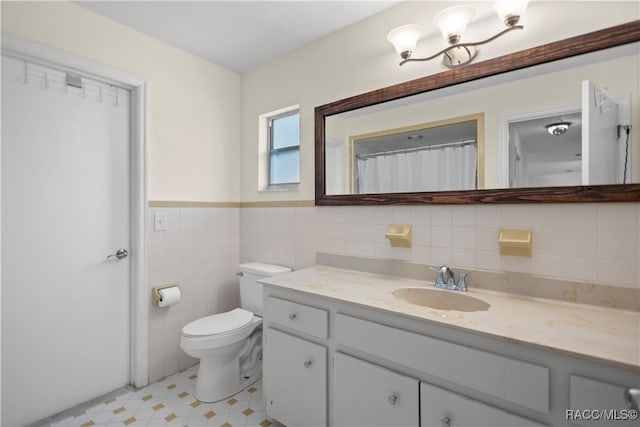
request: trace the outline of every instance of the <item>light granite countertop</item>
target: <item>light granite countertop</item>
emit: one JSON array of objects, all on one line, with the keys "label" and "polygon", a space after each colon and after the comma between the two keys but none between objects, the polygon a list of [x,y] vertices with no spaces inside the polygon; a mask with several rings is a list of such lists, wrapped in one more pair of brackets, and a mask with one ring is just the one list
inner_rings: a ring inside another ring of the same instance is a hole
[{"label": "light granite countertop", "polygon": [[[317,295],[405,316],[484,335],[532,345],[610,364],[640,372],[640,313],[636,311],[596,306],[506,293],[470,287],[466,294],[489,303],[491,307],[485,311],[467,312],[440,310],[412,304],[392,296],[395,289],[421,287],[434,288],[434,283],[365,272],[317,265],[312,267],[264,279],[260,282],[301,292]],[[456,292],[446,290],[441,292]]]}]

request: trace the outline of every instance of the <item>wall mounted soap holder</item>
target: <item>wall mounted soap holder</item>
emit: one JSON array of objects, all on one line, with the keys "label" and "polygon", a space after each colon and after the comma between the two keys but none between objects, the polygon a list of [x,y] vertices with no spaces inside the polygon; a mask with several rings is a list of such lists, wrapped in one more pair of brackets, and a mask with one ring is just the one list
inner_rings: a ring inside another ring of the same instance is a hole
[{"label": "wall mounted soap holder", "polygon": [[501,228],[500,231],[499,238],[500,254],[504,255],[530,257],[532,256],[532,229]]},{"label": "wall mounted soap holder", "polygon": [[412,247],[412,233],[411,235],[412,225],[392,224],[389,229],[385,236],[390,242],[391,246],[396,247]]}]

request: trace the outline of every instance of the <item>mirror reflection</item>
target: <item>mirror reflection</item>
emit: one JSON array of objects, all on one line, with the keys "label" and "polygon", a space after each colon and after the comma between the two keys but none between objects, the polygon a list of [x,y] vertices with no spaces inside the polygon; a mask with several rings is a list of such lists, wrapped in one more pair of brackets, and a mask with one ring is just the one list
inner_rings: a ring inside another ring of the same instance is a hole
[{"label": "mirror reflection", "polygon": [[[509,188],[528,187],[569,186],[581,185],[582,179],[582,143],[581,112],[575,112],[542,117],[536,116],[529,119],[509,121],[508,128]],[[548,125],[551,131],[546,131]]]},{"label": "mirror reflection", "polygon": [[[352,136],[349,141],[348,187],[352,194],[363,194],[437,191],[459,189],[474,190],[483,187],[483,133],[478,131],[483,129],[483,114],[478,114],[437,122],[427,123],[379,132]],[[340,164],[340,149],[333,152],[334,166]],[[335,187],[338,192],[344,183],[337,181],[330,182],[330,187]],[[333,148],[327,148],[329,154]],[[339,177],[343,174],[334,174]]]},{"label": "mirror reflection", "polygon": [[[636,183],[640,181],[638,171],[640,156],[637,146],[640,44],[634,43],[490,77],[372,106],[325,117],[326,195],[433,191]],[[450,148],[457,155],[444,155],[449,143],[458,138],[455,130],[444,132],[446,124],[464,123],[467,119],[476,123],[476,143],[464,145],[464,136]],[[425,142],[422,146],[409,144],[409,139],[420,128],[437,130],[442,140],[434,135],[414,137]]]}]

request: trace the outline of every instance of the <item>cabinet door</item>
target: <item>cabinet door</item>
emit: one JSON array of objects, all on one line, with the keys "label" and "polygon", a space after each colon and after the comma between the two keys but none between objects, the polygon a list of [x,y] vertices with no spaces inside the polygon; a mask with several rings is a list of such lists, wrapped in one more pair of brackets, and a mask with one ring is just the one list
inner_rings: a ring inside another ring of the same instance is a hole
[{"label": "cabinet door", "polygon": [[[571,423],[584,426],[639,426],[636,417],[631,417],[625,399],[625,387],[577,375],[570,375],[570,409],[565,413]],[[640,376],[636,376],[636,380],[640,380]]]},{"label": "cabinet door", "polygon": [[432,427],[473,427],[486,426],[495,427],[542,426],[542,424],[508,413],[504,411],[426,383],[420,383],[420,407],[421,414],[420,427]]},{"label": "cabinet door", "polygon": [[263,368],[266,410],[268,416],[286,425],[293,426],[327,426],[327,359],[325,347],[279,331],[268,327],[265,336]]},{"label": "cabinet door", "polygon": [[417,426],[419,422],[418,380],[414,379],[346,355],[339,353],[335,353],[333,378],[334,384],[334,416],[333,425],[338,426]]}]

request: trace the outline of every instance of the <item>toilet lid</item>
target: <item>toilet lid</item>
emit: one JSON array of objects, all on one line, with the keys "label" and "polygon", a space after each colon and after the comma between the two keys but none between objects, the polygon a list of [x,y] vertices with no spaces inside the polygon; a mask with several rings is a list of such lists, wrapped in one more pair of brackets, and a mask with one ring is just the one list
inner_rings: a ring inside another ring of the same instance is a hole
[{"label": "toilet lid", "polygon": [[192,337],[203,336],[227,333],[247,325],[253,317],[253,313],[240,308],[237,308],[228,312],[213,315],[198,319],[184,326],[183,331],[183,335]]}]

